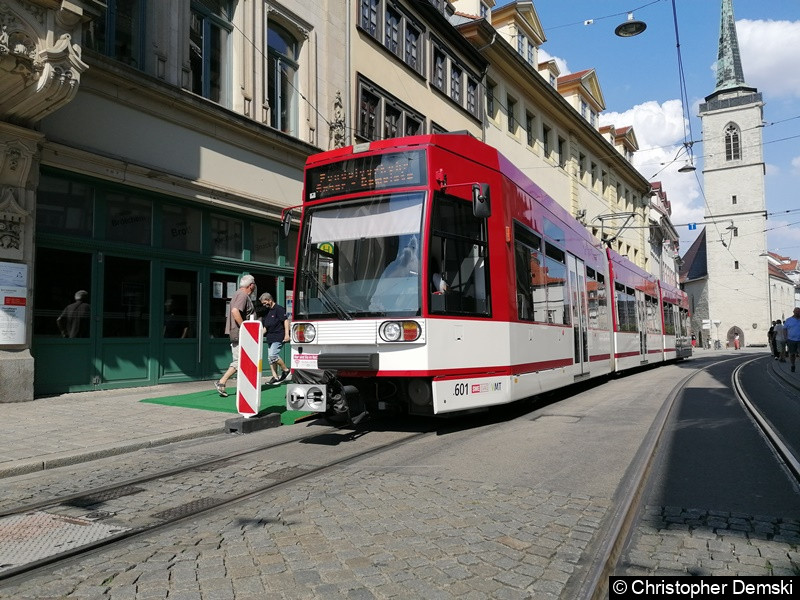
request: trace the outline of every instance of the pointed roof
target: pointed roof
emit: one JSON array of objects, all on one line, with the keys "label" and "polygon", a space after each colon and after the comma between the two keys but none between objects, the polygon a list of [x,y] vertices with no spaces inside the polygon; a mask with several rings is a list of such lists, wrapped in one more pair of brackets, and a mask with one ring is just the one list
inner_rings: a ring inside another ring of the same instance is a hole
[{"label": "pointed roof", "polygon": [[716,85],[715,92],[730,89],[741,87],[746,85],[742,68],[734,15],[732,0],[722,0],[716,78]]},{"label": "pointed roof", "polygon": [[679,279],[682,284],[690,281],[707,277],[708,273],[706,246],[706,229],[704,228],[684,255],[682,261]]},{"label": "pointed roof", "polygon": [[557,82],[557,90],[563,95],[577,92],[592,104],[595,110],[600,111],[605,110],[605,104],[604,99],[594,67],[558,77]]}]

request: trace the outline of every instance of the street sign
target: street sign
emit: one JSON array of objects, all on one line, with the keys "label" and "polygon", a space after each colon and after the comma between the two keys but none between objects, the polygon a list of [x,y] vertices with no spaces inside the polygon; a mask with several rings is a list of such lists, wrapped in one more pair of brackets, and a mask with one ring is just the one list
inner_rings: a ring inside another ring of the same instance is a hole
[{"label": "street sign", "polygon": [[692,231],[697,229],[697,223],[689,223],[688,226],[688,230]]}]

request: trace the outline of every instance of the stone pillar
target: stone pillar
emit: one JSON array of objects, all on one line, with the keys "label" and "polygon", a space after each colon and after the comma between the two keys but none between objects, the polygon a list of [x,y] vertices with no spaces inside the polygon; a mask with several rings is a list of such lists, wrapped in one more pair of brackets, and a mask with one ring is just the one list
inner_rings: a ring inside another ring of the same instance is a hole
[{"label": "stone pillar", "polygon": [[[30,351],[32,336],[33,281],[35,193],[39,170],[38,148],[43,134],[28,129],[0,122],[0,297],[10,304],[0,307],[6,314],[0,314],[0,362],[0,402],[33,400],[34,361]],[[12,281],[11,277],[24,272],[24,281]],[[24,297],[24,301],[18,301],[18,297]],[[25,294],[17,294],[22,289]]]},{"label": "stone pillar", "polygon": [[33,311],[34,234],[40,147],[44,136],[35,129],[38,122],[73,99],[77,93],[81,75],[88,67],[81,59],[81,23],[84,17],[82,1],[3,0],[0,6],[0,403],[33,400],[34,362],[31,352]]}]

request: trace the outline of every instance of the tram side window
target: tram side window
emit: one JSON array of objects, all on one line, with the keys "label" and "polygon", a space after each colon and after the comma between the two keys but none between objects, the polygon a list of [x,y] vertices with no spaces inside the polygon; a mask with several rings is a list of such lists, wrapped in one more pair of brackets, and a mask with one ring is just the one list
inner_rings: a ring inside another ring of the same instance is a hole
[{"label": "tram side window", "polygon": [[564,251],[546,242],[545,249],[545,268],[538,284],[540,297],[543,288],[546,296],[546,306],[547,322],[562,325],[571,325],[571,312],[567,284],[567,271]]},{"label": "tram side window", "polygon": [[637,332],[636,308],[635,297],[632,288],[627,288],[623,285],[618,283],[615,286],[617,310],[618,328],[619,332]]},{"label": "tram side window", "polygon": [[607,300],[606,294],[605,281],[603,274],[597,273],[594,269],[587,267],[587,283],[589,318],[589,328],[594,329],[607,329],[608,325]]},{"label": "tram side window", "polygon": [[658,317],[658,302],[656,298],[651,296],[645,296],[646,308],[646,329],[648,333],[655,334],[661,334],[661,329]]},{"label": "tram side window", "polygon": [[[439,194],[434,199],[429,256],[429,273],[430,311],[436,313],[489,316],[491,312],[488,266],[488,249],[485,219],[474,217],[471,202]],[[439,284],[439,276],[445,284]]]},{"label": "tram side window", "polygon": [[608,330],[609,326],[608,294],[604,275],[596,272],[598,307],[597,327],[601,329]]},{"label": "tram side window", "polygon": [[675,324],[675,305],[668,303],[664,303],[664,321],[665,333],[668,335],[674,335],[676,331]]},{"label": "tram side window", "polygon": [[540,238],[520,225],[515,223],[515,256],[516,290],[518,318],[526,321],[545,320],[546,310],[546,295],[542,295],[539,291],[545,289],[535,284],[542,280],[543,269],[541,251],[541,242]]}]

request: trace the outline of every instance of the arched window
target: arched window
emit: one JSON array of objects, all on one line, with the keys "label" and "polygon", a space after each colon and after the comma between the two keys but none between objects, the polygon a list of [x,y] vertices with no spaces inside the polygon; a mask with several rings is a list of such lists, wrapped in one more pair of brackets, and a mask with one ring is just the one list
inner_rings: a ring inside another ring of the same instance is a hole
[{"label": "arched window", "polygon": [[270,109],[270,126],[297,137],[297,121],[298,101],[297,78],[300,45],[295,37],[285,28],[270,21],[268,28],[267,93]]},{"label": "arched window", "polygon": [[731,123],[725,128],[725,146],[726,160],[737,160],[741,159],[740,132],[739,128],[735,124]]}]

